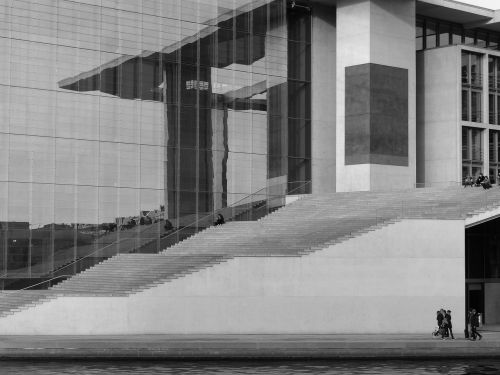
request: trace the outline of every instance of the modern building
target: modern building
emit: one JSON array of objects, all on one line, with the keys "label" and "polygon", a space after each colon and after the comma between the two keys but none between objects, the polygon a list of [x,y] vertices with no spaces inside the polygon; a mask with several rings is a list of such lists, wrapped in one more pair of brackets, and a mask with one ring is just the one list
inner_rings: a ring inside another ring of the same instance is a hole
[{"label": "modern building", "polygon": [[[207,226],[220,211],[229,219],[255,219],[283,204],[291,195],[458,186],[469,176],[488,175],[495,184],[500,172],[500,12],[446,0],[2,0],[0,12],[0,289],[17,289],[40,282],[40,288],[119,253],[157,252],[165,248],[166,220],[185,231],[175,234],[175,242]],[[496,273],[474,277],[476,285],[483,285],[485,279],[500,278]],[[493,242],[490,255],[480,255],[492,260],[500,251],[500,245]],[[484,234],[489,239],[494,229],[489,228]]]}]

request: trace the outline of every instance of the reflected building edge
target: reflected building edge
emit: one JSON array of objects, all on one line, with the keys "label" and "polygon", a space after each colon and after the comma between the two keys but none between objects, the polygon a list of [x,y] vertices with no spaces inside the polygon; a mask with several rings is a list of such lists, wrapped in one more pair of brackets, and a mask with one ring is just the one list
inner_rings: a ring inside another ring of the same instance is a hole
[{"label": "reflected building edge", "polygon": [[[223,2],[217,7],[208,7],[200,1],[153,1],[136,9],[130,4],[120,4],[121,9],[62,0],[59,4],[36,4],[23,0],[8,2],[0,7],[7,22],[0,33],[0,41],[7,52],[1,62],[12,74],[0,76],[0,89],[5,100],[0,112],[6,114],[0,130],[1,156],[0,200],[4,209],[0,220],[0,289],[19,288],[56,277],[64,278],[120,252],[155,252],[212,224],[214,213],[221,211],[229,220],[254,219],[278,206],[287,192],[308,193],[311,176],[310,93],[310,13],[307,8],[289,8],[284,0]],[[174,233],[164,225],[167,219],[179,231]]]}]

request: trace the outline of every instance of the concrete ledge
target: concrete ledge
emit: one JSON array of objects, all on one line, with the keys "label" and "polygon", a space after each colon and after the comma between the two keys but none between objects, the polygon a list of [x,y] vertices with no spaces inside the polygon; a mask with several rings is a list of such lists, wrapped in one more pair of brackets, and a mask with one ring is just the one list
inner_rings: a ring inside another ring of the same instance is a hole
[{"label": "concrete ledge", "polygon": [[442,358],[493,357],[500,358],[500,332],[482,332],[483,340],[474,342],[466,340],[461,337],[454,340],[433,339],[430,335],[190,335],[135,335],[113,336],[0,336],[0,360],[27,358],[76,359],[95,358],[118,359],[208,359],[221,358],[236,359],[267,358],[271,359],[302,358],[356,359],[367,358]]}]

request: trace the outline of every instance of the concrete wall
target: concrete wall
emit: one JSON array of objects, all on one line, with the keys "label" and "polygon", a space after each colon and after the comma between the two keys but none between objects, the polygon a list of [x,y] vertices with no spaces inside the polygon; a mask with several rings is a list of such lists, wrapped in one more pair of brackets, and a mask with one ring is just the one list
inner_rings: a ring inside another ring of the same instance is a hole
[{"label": "concrete wall", "polygon": [[312,37],[311,60],[311,93],[312,119],[311,123],[312,163],[312,188],[314,193],[334,192],[336,188],[336,130],[335,126],[336,120],[336,31],[335,8],[316,3],[312,9]]},{"label": "concrete wall", "polygon": [[454,181],[461,181],[461,140],[460,113],[461,109],[460,98],[460,49],[456,46],[428,50],[417,53],[417,101],[418,105],[417,122],[417,157],[419,168],[416,182],[428,185],[447,184]]},{"label": "concrete wall", "polygon": [[[415,0],[338,0],[337,5],[337,165],[337,190],[341,191],[386,189],[388,180],[395,181],[394,187],[413,187],[415,182],[416,168],[416,144],[415,71]],[[408,167],[373,164],[345,165],[345,67],[370,63],[405,69],[408,71]]]},{"label": "concrete wall", "polygon": [[5,334],[112,334],[145,333],[372,333],[410,332],[429,333],[435,325],[435,311],[442,306],[454,311],[454,325],[458,328],[464,326],[465,290],[464,265],[464,221],[407,220],[380,229],[302,257],[267,257],[237,258],[131,296],[111,298],[88,297],[84,298],[70,297],[59,298],[0,319],[0,333]]}]

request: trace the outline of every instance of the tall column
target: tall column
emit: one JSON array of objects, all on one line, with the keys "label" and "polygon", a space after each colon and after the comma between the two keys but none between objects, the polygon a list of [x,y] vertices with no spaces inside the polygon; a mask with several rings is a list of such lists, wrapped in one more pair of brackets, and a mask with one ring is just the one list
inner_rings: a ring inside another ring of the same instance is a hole
[{"label": "tall column", "polygon": [[312,9],[311,60],[311,139],[312,146],[311,150],[312,162],[312,193],[334,192],[336,188],[336,150],[335,146],[336,130],[335,126],[336,120],[336,41],[335,8],[321,4],[315,4]]},{"label": "tall column", "polygon": [[337,160],[337,176],[336,183],[338,191],[377,190],[385,190],[389,188],[406,188],[413,187],[416,179],[416,94],[415,13],[415,0],[338,0],[337,7],[337,126],[336,132]]}]

